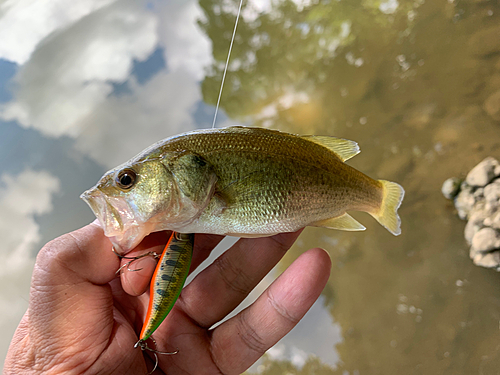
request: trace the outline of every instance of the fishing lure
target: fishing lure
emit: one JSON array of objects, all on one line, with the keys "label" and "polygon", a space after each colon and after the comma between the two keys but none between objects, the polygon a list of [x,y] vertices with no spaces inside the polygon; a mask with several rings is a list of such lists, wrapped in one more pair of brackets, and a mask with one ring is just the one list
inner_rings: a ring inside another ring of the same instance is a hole
[{"label": "fishing lure", "polygon": [[[171,310],[179,296],[189,272],[191,261],[194,242],[194,234],[183,234],[172,232],[169,240],[159,260],[153,275],[150,287],[150,300],[144,324],[137,343],[133,347],[139,347],[144,350],[146,349],[151,350],[147,346],[146,341],[159,326]],[[176,352],[163,354],[175,354]]]}]

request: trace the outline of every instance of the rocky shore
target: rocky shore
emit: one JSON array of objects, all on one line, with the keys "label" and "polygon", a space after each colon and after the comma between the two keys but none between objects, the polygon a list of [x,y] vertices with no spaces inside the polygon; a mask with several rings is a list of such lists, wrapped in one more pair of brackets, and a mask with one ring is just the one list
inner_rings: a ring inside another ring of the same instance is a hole
[{"label": "rocky shore", "polygon": [[495,269],[500,272],[500,163],[494,158],[488,157],[473,168],[464,180],[454,177],[445,181],[442,187],[442,193],[448,199],[453,199],[460,219],[467,220],[464,234],[467,242],[470,246],[470,257],[476,265]]}]

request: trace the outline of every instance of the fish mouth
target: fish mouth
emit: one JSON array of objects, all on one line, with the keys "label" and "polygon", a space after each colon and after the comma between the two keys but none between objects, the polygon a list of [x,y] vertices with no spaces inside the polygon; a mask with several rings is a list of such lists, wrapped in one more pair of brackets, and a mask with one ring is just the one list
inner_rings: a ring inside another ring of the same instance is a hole
[{"label": "fish mouth", "polygon": [[87,203],[102,226],[105,235],[109,238],[113,245],[116,252],[122,255],[127,253],[137,246],[148,233],[145,233],[145,225],[138,218],[133,209],[124,198],[116,197],[110,197],[95,187],[81,194],[80,198]]}]

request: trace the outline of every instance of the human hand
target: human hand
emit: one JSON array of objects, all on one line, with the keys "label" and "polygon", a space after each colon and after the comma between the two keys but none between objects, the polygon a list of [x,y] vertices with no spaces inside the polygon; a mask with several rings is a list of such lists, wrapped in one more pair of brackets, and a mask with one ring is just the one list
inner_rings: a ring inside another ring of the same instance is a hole
[{"label": "human hand", "polygon": [[[154,367],[155,359],[152,353],[132,348],[138,339],[148,305],[149,295],[146,291],[156,262],[150,256],[134,262],[131,268],[143,269],[137,272],[124,271],[119,279],[114,275],[121,262],[111,250],[111,244],[97,224],[91,224],[83,228],[58,238],[45,246],[38,255],[33,274],[29,307],[14,335],[4,366],[4,374],[64,373],[93,374],[146,374]],[[180,351],[174,355],[158,355],[159,364],[155,374],[240,374],[294,327],[319,296],[328,279],[331,261],[325,251],[313,248],[300,256],[252,305],[212,330],[209,328],[230,313],[274,266],[297,238],[299,233],[288,233],[265,238],[241,239],[185,287],[171,312],[153,335],[159,351]],[[196,234],[191,271],[204,261],[222,237],[213,235]],[[137,255],[149,251],[161,252],[168,238],[166,232],[158,232],[147,237],[129,256]]]}]

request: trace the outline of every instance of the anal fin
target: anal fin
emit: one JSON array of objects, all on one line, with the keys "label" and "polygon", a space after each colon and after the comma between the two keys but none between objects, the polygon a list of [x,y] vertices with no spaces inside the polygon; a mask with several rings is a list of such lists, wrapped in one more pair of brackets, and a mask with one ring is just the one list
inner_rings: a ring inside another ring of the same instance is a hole
[{"label": "anal fin", "polygon": [[344,212],[344,214],[340,216],[319,221],[310,224],[310,226],[320,227],[324,227],[334,229],[349,231],[362,231],[366,229],[365,227],[348,214]]}]

